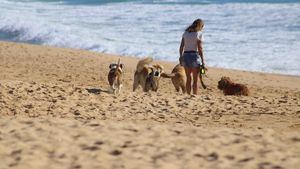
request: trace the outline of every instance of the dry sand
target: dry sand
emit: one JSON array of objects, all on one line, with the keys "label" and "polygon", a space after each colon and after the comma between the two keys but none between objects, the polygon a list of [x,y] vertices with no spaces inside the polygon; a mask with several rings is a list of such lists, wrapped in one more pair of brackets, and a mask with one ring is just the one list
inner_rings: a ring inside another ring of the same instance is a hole
[{"label": "dry sand", "polygon": [[[211,68],[207,71],[208,77],[204,79],[209,89],[200,89],[198,96],[192,96],[177,94],[169,79],[162,79],[160,88],[158,92],[143,93],[140,88],[137,92],[132,92],[133,73],[138,59],[131,57],[121,57],[121,61],[125,64],[124,88],[117,97],[104,91],[108,88],[107,76],[109,64],[117,61],[119,56],[103,54],[71,49],[64,49],[23,44],[0,42],[0,169],[11,168],[51,168],[95,168],[112,169],[127,168],[146,169],[150,168],[181,169],[199,168],[216,169],[220,168],[237,169],[243,168],[256,169],[295,169],[300,168],[300,77]],[[217,82],[224,74],[237,82],[247,84],[252,94],[248,97],[224,96],[217,88]],[[166,72],[170,72],[176,63],[160,62],[166,68]]]}]

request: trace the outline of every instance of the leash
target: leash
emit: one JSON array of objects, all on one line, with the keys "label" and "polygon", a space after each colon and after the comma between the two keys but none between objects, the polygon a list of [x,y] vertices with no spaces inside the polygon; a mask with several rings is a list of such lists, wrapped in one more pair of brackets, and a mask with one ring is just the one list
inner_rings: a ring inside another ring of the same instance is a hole
[{"label": "leash", "polygon": [[207,74],[206,73],[206,67],[205,69],[204,65],[201,64],[200,67],[200,75],[203,76],[207,77],[208,78]]}]

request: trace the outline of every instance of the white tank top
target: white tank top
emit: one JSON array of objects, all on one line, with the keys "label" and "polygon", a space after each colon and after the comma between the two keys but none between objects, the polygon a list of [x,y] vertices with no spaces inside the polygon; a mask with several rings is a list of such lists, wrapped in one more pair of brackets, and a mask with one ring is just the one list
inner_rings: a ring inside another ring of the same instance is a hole
[{"label": "white tank top", "polygon": [[182,36],[184,40],[184,51],[198,51],[197,44],[197,40],[203,41],[201,40],[203,40],[202,36],[202,32],[201,31],[197,32],[189,32],[185,31]]}]

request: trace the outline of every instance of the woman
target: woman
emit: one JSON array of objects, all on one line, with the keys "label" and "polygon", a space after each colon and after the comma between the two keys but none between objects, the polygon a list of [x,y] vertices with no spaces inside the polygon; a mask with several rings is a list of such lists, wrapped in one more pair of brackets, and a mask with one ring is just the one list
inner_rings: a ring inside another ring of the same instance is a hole
[{"label": "woman", "polygon": [[[204,26],[204,22],[200,19],[196,19],[193,23],[193,24],[186,28],[186,29],[182,37],[181,43],[179,51],[180,55],[179,62],[180,60],[180,64],[184,66],[187,78],[186,85],[186,89],[188,94],[191,94],[191,86],[193,87],[193,94],[197,94],[198,86],[197,82],[200,69],[200,57],[203,67],[204,65],[203,53],[202,48],[202,32],[201,32]],[[191,73],[193,77],[193,85],[191,85],[191,79]]]}]

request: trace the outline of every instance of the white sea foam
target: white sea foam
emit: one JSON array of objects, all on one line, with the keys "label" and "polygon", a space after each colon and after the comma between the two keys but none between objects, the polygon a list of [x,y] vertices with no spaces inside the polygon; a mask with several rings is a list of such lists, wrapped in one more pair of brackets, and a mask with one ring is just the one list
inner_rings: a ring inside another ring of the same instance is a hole
[{"label": "white sea foam", "polygon": [[178,49],[183,31],[196,17],[205,19],[204,42],[205,57],[209,66],[213,66],[238,69],[300,75],[300,3],[279,4],[239,3],[195,5],[184,5],[121,3],[92,6],[76,5],[64,5],[57,3],[29,2],[21,2],[2,0],[0,4],[0,35],[6,37],[2,39],[63,47],[79,48],[95,51],[142,57],[151,55],[157,59],[178,61]]}]

